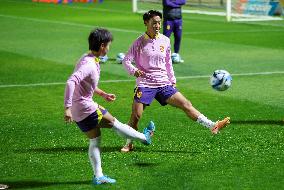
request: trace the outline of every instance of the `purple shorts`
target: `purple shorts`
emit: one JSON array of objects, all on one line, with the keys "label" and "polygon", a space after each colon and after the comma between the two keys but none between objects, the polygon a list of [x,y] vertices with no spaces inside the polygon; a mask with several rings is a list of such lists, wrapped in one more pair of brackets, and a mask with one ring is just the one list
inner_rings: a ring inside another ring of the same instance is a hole
[{"label": "purple shorts", "polygon": [[105,115],[107,112],[108,111],[104,108],[100,106],[99,106],[97,110],[91,114],[86,118],[81,121],[77,122],[76,123],[81,130],[82,132],[86,132],[91,130],[92,129],[96,128],[96,127],[100,122],[104,114]]},{"label": "purple shorts", "polygon": [[141,87],[136,87],[134,91],[134,101],[142,103],[148,106],[150,105],[154,98],[163,106],[167,105],[167,104],[166,100],[179,91],[171,85],[167,85],[167,86],[155,88]]}]

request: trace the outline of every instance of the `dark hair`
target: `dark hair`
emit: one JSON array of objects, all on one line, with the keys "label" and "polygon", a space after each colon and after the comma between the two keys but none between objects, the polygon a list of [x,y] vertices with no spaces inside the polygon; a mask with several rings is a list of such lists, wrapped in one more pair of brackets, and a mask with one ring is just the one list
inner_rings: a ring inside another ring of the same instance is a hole
[{"label": "dark hair", "polygon": [[111,33],[106,29],[100,28],[95,28],[97,29],[92,30],[89,35],[88,39],[89,45],[89,50],[98,51],[99,51],[100,47],[102,43],[106,43],[105,44],[111,41],[113,41],[113,37]]},{"label": "dark hair", "polygon": [[156,10],[151,10],[149,11],[145,13],[144,12],[143,18],[145,24],[145,21],[148,21],[155,16],[159,16],[162,20],[162,13]]}]

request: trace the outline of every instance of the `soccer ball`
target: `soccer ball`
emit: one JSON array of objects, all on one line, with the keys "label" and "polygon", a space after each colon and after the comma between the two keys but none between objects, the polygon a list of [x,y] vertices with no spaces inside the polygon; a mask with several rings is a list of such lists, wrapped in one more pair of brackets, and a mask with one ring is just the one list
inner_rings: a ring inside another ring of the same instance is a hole
[{"label": "soccer ball", "polygon": [[116,62],[120,64],[121,64],[123,59],[124,59],[125,55],[124,53],[118,53],[116,57]]},{"label": "soccer ball", "polygon": [[212,87],[214,89],[218,91],[224,91],[228,89],[231,85],[232,82],[232,78],[229,72],[225,70],[215,70],[211,77],[210,78],[210,84]]},{"label": "soccer ball", "polygon": [[106,63],[108,59],[108,56],[106,54],[105,56],[101,56],[99,57],[100,61],[100,63]]}]

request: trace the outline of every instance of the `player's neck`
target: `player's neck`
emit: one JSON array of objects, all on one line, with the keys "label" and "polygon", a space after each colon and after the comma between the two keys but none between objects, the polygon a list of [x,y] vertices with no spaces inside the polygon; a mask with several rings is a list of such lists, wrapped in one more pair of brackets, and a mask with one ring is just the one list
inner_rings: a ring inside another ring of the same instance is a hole
[{"label": "player's neck", "polygon": [[94,51],[90,51],[92,55],[93,55],[98,58],[100,56],[99,52]]},{"label": "player's neck", "polygon": [[151,33],[148,31],[145,32],[147,36],[151,39],[154,39],[158,36],[156,34],[152,33]]}]

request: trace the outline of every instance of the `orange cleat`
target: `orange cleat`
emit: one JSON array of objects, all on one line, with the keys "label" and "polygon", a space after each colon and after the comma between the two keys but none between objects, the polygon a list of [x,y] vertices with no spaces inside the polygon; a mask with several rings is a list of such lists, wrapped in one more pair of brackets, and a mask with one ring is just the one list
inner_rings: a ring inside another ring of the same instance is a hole
[{"label": "orange cleat", "polygon": [[214,134],[216,134],[223,128],[230,123],[230,117],[226,117],[226,118],[220,121],[217,121],[215,125],[211,130],[212,134],[216,135]]}]

